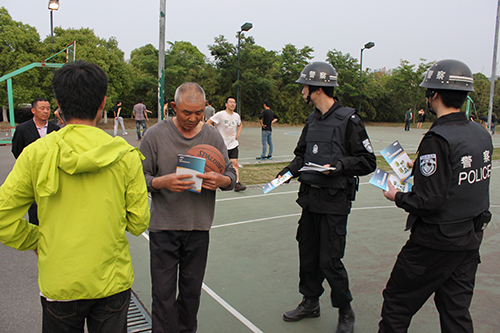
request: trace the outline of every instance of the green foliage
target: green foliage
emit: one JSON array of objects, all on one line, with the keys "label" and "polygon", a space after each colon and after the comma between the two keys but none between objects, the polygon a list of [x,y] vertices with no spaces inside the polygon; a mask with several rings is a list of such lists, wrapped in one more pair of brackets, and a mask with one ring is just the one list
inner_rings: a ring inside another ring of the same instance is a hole
[{"label": "green foliage", "polygon": [[[237,97],[237,87],[240,87],[240,106],[242,119],[256,121],[265,99],[270,99],[273,109],[284,123],[302,124],[311,112],[311,106],[305,103],[300,92],[302,87],[295,83],[304,67],[312,58],[313,49],[307,45],[300,49],[288,43],[279,51],[268,50],[256,44],[255,39],[242,33],[240,43],[240,78],[238,82],[238,46],[231,43],[222,35],[215,37],[213,44],[208,47],[213,58],[209,59],[195,46],[188,41],[167,42],[169,46],[165,53],[165,101],[173,101],[176,87],[185,82],[195,82],[201,85],[217,110],[223,109],[227,97]],[[16,70],[31,63],[41,61],[62,50],[75,40],[77,58],[95,63],[103,68],[109,79],[108,94],[106,110],[110,111],[118,99],[122,101],[122,115],[129,117],[138,98],[142,98],[147,108],[153,112],[152,117],[157,117],[158,99],[158,50],[150,43],[132,51],[130,60],[126,62],[115,38],[104,39],[96,36],[93,30],[88,28],[72,29],[54,28],[54,45],[48,36],[42,42],[35,28],[13,20],[4,7],[0,7],[0,76]],[[405,110],[412,107],[415,118],[419,109],[425,107],[425,89],[418,87],[431,63],[421,58],[419,64],[411,64],[403,59],[394,70],[374,72],[367,69],[361,72],[358,60],[349,54],[333,49],[327,53],[327,61],[337,69],[339,86],[335,92],[344,105],[358,109],[366,122],[402,122]],[[55,102],[51,88],[52,70],[39,68],[28,71],[16,77],[14,84],[14,103],[28,103],[35,97],[47,97],[54,108]],[[469,94],[475,103],[478,116],[486,115],[489,107],[489,78],[478,72],[474,77],[475,92]],[[498,81],[495,87],[494,110],[497,114],[500,109],[500,87]],[[7,93],[5,83],[0,90],[0,104],[7,105]],[[66,61],[64,52],[53,59],[60,64]]]},{"label": "green foliage", "polygon": [[[43,49],[40,43],[40,36],[34,27],[13,20],[4,7],[0,7],[0,77],[35,62],[41,62],[44,58]],[[14,104],[25,103],[30,103],[34,98],[45,95],[42,85],[45,80],[45,76],[51,72],[47,69],[33,69],[17,76],[12,80],[13,84],[13,94]],[[7,88],[6,83],[2,82],[0,92],[0,104],[5,105],[8,103],[7,98]]]}]

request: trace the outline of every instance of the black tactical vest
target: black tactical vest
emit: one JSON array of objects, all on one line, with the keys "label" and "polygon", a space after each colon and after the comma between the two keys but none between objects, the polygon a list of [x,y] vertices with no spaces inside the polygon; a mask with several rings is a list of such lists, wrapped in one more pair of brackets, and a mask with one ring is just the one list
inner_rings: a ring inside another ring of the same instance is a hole
[{"label": "black tactical vest", "polygon": [[438,224],[442,224],[467,221],[477,216],[481,213],[489,208],[489,187],[491,171],[491,160],[493,148],[490,136],[479,123],[471,122],[465,125],[457,125],[439,126],[432,128],[429,132],[437,134],[445,139],[449,143],[450,149],[450,156],[452,172],[451,183],[448,195],[448,199],[443,210],[437,215],[422,217],[423,221],[427,223]]},{"label": "black tactical vest", "polygon": [[[317,117],[312,113],[308,119],[308,129],[306,137],[306,149],[304,157],[304,163],[311,162],[321,165],[329,164],[333,165],[346,154],[345,148],[346,144],[345,139],[346,129],[350,116],[354,114],[355,110],[351,108],[341,107],[332,112],[327,118]],[[322,187],[337,188],[345,189],[347,186],[347,177],[342,175],[330,176],[324,174],[320,172],[309,171],[300,173],[299,182]]]}]

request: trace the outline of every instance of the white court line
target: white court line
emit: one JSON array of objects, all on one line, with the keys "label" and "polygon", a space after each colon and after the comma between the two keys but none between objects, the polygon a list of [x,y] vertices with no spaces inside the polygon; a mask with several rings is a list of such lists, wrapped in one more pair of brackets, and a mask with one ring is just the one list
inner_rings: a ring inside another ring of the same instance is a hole
[{"label": "white court line", "polygon": [[253,324],[236,310],[229,304],[219,296],[204,283],[203,282],[202,288],[215,300],[234,316],[239,320],[253,332],[258,333],[264,333],[260,329]]},{"label": "white court line", "polygon": [[[211,230],[212,229],[231,226],[251,223],[264,221],[277,219],[291,217],[299,216],[302,214],[300,213],[295,213],[293,214],[282,215],[276,216],[249,220],[224,224],[220,225],[212,226]],[[365,207],[360,207],[350,209],[353,211],[358,210],[360,210],[386,209],[399,208],[395,205],[391,206],[387,206]]]},{"label": "white court line", "polygon": [[[298,192],[298,190],[293,190],[295,191],[278,192],[263,194],[254,195],[238,197],[228,198],[220,199],[216,199],[216,202],[229,201],[247,199],[252,198],[256,198],[264,196],[268,197],[271,196],[275,195],[292,194],[297,194]],[[358,185],[365,185],[370,183],[368,182],[363,182]]]},{"label": "white court line", "polygon": [[[252,332],[257,333],[264,333],[252,323],[245,317],[229,304],[204,283],[203,282],[202,289],[206,292],[223,307],[234,316],[242,323],[249,328]],[[149,241],[149,235],[144,232],[143,231],[142,236]]]}]

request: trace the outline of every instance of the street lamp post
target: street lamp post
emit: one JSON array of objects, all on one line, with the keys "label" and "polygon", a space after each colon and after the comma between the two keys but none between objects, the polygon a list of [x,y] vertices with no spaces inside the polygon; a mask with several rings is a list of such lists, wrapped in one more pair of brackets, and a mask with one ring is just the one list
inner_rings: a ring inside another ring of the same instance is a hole
[{"label": "street lamp post", "polygon": [[[362,69],[363,53],[364,49],[369,49],[375,46],[375,43],[373,42],[369,42],[364,45],[365,46],[361,49],[360,60],[360,79],[362,76]],[[360,95],[359,102],[358,113],[360,113],[361,109],[361,92]]]},{"label": "street lamp post", "polygon": [[238,40],[237,61],[238,61],[237,68],[237,111],[240,115],[241,118],[240,101],[240,82],[239,84],[240,76],[240,47],[241,33],[244,31],[248,31],[253,27],[252,23],[248,22],[246,22],[241,26],[241,30],[237,32],[238,34]]},{"label": "street lamp post", "polygon": [[53,11],[59,9],[59,0],[49,0],[48,7],[48,8],[50,11],[50,17],[51,35],[52,53],[54,53],[54,45],[53,32]]}]

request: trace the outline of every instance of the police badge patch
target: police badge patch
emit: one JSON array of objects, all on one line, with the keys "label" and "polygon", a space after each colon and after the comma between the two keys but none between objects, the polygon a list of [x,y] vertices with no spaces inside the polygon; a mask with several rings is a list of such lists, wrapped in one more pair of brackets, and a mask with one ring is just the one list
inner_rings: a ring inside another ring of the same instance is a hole
[{"label": "police badge patch", "polygon": [[421,156],[420,157],[420,171],[423,176],[428,177],[435,173],[435,172],[437,168],[437,161],[436,154],[429,154]]},{"label": "police badge patch", "polygon": [[369,139],[368,138],[366,139],[362,142],[364,147],[369,153],[373,153],[373,148]]}]

